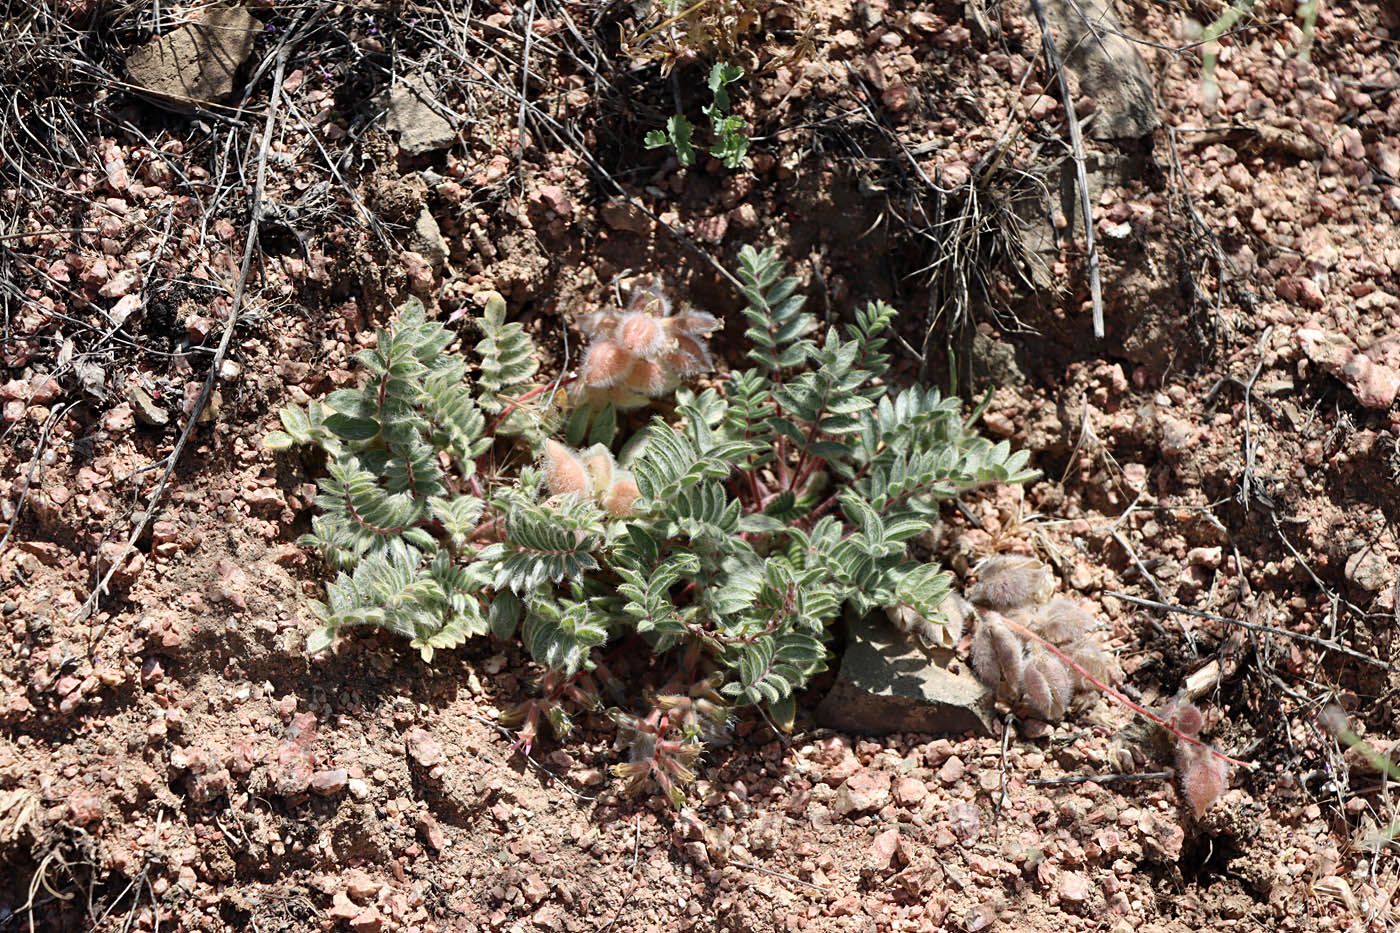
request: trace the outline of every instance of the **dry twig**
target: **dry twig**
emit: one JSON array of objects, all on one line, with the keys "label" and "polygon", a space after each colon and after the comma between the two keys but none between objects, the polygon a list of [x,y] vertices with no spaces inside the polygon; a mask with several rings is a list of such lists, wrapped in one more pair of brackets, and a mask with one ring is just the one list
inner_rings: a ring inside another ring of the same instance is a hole
[{"label": "dry twig", "polygon": [[1092,206],[1088,186],[1082,135],[1066,71],[1061,60],[1039,0],[1029,0],[1039,25],[1047,59],[1059,82],[1076,170],[1077,180],[1080,196],[1082,220],[1088,258],[1094,336],[1101,339],[1105,336],[1101,280],[1098,254],[1093,231]]},{"label": "dry twig", "polygon": [[1272,626],[1242,621],[1202,610],[1197,610],[1133,596],[1119,592],[1105,590],[1102,595],[1150,608],[1217,621],[1251,631],[1272,634],[1307,643],[1338,653],[1370,665],[1393,671],[1397,667],[1387,662],[1324,639]]}]

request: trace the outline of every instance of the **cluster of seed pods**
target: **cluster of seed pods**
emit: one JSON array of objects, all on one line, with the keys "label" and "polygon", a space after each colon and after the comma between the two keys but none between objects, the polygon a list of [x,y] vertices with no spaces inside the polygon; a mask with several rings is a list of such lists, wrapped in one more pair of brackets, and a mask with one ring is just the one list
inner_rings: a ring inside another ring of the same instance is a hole
[{"label": "cluster of seed pods", "polygon": [[622,409],[641,407],[649,400],[673,393],[683,379],[711,370],[713,366],[706,337],[721,325],[713,315],[691,310],[676,314],[658,279],[648,287],[637,292],[624,310],[599,311],[580,317],[578,327],[590,341],[576,388],[577,401],[595,406],[610,402]]},{"label": "cluster of seed pods", "polygon": [[545,450],[544,463],[545,481],[551,493],[559,496],[571,494],[593,499],[601,509],[618,518],[625,518],[634,514],[634,505],[640,494],[634,477],[630,472],[619,468],[607,447],[598,443],[582,453],[551,439],[544,441]]},{"label": "cluster of seed pods", "polygon": [[[972,647],[972,666],[982,680],[997,689],[999,698],[1014,708],[1024,709],[1047,721],[1059,721],[1070,708],[1078,695],[1094,690],[1093,679],[1106,684],[1116,677],[1116,667],[1090,634],[1095,620],[1067,597],[1052,597],[1055,581],[1048,567],[1033,558],[1011,554],[989,558],[978,567],[978,582],[966,592],[967,598],[980,612]],[[1015,627],[1025,628],[1044,641],[1026,638]],[[1046,642],[1073,661],[1073,666],[1047,647]]]},{"label": "cluster of seed pods", "polygon": [[[1048,568],[1034,558],[1008,555],[990,558],[978,566],[979,582],[967,591],[968,600],[978,609],[978,627],[972,645],[972,664],[979,677],[997,689],[1000,700],[1051,722],[1061,719],[1078,696],[1097,690],[1097,684],[1110,685],[1122,675],[1090,634],[1094,620],[1069,598],[1052,596],[1055,582]],[[1164,739],[1175,739],[1175,771],[1181,794],[1199,819],[1227,788],[1227,760],[1195,741],[1203,726],[1203,712],[1192,703],[1173,700],[1160,711],[1161,721],[1171,728],[1158,729]],[[1019,629],[1035,634],[1036,638],[1026,637]],[[1059,652],[1049,651],[1047,643]]]}]

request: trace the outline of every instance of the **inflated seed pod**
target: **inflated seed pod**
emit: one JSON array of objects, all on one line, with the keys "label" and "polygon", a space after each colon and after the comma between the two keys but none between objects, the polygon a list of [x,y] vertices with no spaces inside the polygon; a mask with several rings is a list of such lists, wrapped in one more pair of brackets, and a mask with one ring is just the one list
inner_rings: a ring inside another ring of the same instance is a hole
[{"label": "inflated seed pod", "polygon": [[604,491],[601,506],[614,517],[623,518],[631,517],[635,512],[635,502],[641,496],[635,480],[631,473],[619,471],[615,476],[611,485]]},{"label": "inflated seed pod", "polygon": [[1025,625],[1038,635],[1058,647],[1064,646],[1082,639],[1093,626],[1094,619],[1085,612],[1071,599],[1064,597],[1057,597],[1027,616]]},{"label": "inflated seed pod", "polygon": [[952,648],[962,636],[971,607],[956,594],[949,594],[940,607],[942,619],[930,620],[908,606],[900,605],[886,608],[886,614],[893,626],[903,634],[916,638],[925,646],[931,648]]},{"label": "inflated seed pod", "polygon": [[966,592],[968,599],[976,605],[1005,612],[1038,605],[1047,601],[1054,588],[1054,579],[1048,567],[1034,558],[1018,555],[1000,555],[983,560],[977,567],[978,582]]},{"label": "inflated seed pod", "polygon": [[551,493],[555,495],[574,494],[586,497],[591,494],[590,477],[582,459],[574,450],[552,439],[546,439],[544,443],[544,467],[545,479]]},{"label": "inflated seed pod", "polygon": [[1178,744],[1176,759],[1177,776],[1182,795],[1190,805],[1197,819],[1201,818],[1224,792],[1228,783],[1227,765],[1204,748],[1184,742]]},{"label": "inflated seed pod", "polygon": [[1026,708],[1036,717],[1046,721],[1053,721],[1059,718],[1063,711],[1058,709],[1055,694],[1041,670],[1033,666],[1027,666],[1024,672],[1022,690],[1018,705]]},{"label": "inflated seed pod", "polygon": [[1015,633],[993,612],[986,612],[980,617],[972,645],[971,660],[974,671],[987,685],[1014,697],[1021,692],[1024,663],[1022,643]]},{"label": "inflated seed pod", "polygon": [[582,453],[582,459],[590,479],[592,488],[595,493],[600,493],[612,485],[615,471],[615,464],[612,454],[606,446],[601,444],[596,444]]},{"label": "inflated seed pod", "polygon": [[[1107,653],[1088,635],[1078,641],[1064,647],[1065,652],[1088,674],[1101,684],[1110,685],[1120,679],[1120,672],[1113,657]],[[1073,672],[1073,680],[1076,691],[1084,692],[1098,689],[1092,682],[1077,672]]]},{"label": "inflated seed pod", "polygon": [[605,339],[597,341],[590,346],[585,356],[580,375],[581,387],[593,389],[604,389],[616,386],[624,379],[637,361],[637,357],[617,342]]},{"label": "inflated seed pod", "polygon": [[1074,696],[1069,669],[1060,658],[1046,651],[1033,649],[1023,671],[1022,700],[1029,709],[1046,721],[1057,721],[1063,717]]}]

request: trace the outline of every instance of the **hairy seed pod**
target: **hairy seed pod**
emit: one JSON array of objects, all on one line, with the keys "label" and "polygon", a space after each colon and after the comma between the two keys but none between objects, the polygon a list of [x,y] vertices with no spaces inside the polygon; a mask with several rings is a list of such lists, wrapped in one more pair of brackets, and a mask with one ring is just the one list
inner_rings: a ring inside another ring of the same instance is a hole
[{"label": "hairy seed pod", "polygon": [[1022,644],[1015,634],[991,612],[982,615],[973,642],[971,659],[974,670],[981,679],[990,686],[998,688],[1004,687],[1009,694],[1015,695],[1021,692],[1024,665]]},{"label": "hairy seed pod", "polygon": [[1164,718],[1181,732],[1193,737],[1199,734],[1204,724],[1203,712],[1193,703],[1174,701],[1168,705],[1168,711]]},{"label": "hairy seed pod", "polygon": [[666,319],[667,330],[674,336],[679,335],[699,335],[708,334],[718,329],[721,325],[719,319],[707,313],[692,310],[680,315],[672,317]]},{"label": "hairy seed pod", "polygon": [[668,394],[676,389],[680,381],[679,374],[659,363],[642,359],[638,359],[627,372],[624,383],[626,388],[647,397],[654,398]]},{"label": "hairy seed pod", "polygon": [[1028,665],[1023,672],[1023,683],[1022,702],[1043,721],[1054,721],[1064,710],[1056,710],[1056,699],[1052,688],[1041,669],[1033,665]]},{"label": "hairy seed pod", "polygon": [[584,335],[593,340],[603,339],[610,336],[616,329],[620,320],[620,313],[610,310],[591,313],[582,316],[577,319],[577,326]]},{"label": "hairy seed pod", "polygon": [[630,474],[621,473],[614,480],[612,484],[604,493],[602,505],[607,512],[615,517],[624,518],[632,516],[635,512],[635,502],[641,496],[635,481]]},{"label": "hairy seed pod", "polygon": [[1201,818],[1224,792],[1227,786],[1227,764],[1210,753],[1207,749],[1183,742],[1179,744],[1176,759],[1178,778],[1183,796],[1190,805],[1197,819]]},{"label": "hairy seed pod", "polygon": [[1024,669],[1023,681],[1024,687],[1023,699],[1028,707],[1046,721],[1057,721],[1063,717],[1073,699],[1073,690],[1069,669],[1061,659],[1038,647],[1033,649]]},{"label": "hairy seed pod", "polygon": [[1006,611],[1037,605],[1046,601],[1054,589],[1054,579],[1047,566],[1034,558],[1017,555],[1003,555],[985,559],[977,568],[979,582],[968,590],[967,595],[970,601],[980,606]]},{"label": "hairy seed pod", "polygon": [[[944,613],[942,618],[928,619],[907,605],[897,605],[886,608],[886,616],[897,630],[903,634],[915,638],[927,648],[953,648],[961,634],[963,622],[961,614],[956,610]],[[948,606],[949,602],[945,600],[944,607]]]},{"label": "hairy seed pod", "polygon": [[1069,667],[1059,658],[1047,652],[1043,652],[1038,660],[1037,664],[1051,688],[1054,698],[1052,713],[1054,720],[1063,717],[1073,701],[1074,695],[1073,683]]},{"label": "hairy seed pod", "polygon": [[946,636],[950,644],[956,644],[967,630],[975,611],[971,605],[958,593],[950,592],[940,607],[947,621],[945,626]]},{"label": "hairy seed pod", "polygon": [[[1089,635],[1080,640],[1064,648],[1065,653],[1092,678],[1102,684],[1111,686],[1122,677],[1112,656],[1106,653]],[[1073,677],[1076,691],[1096,690],[1097,686],[1082,674],[1075,670]]]},{"label": "hairy seed pod", "polygon": [[1093,619],[1072,600],[1065,597],[1057,597],[1029,616],[1026,622],[1027,627],[1050,643],[1061,647],[1082,639],[1093,625]]},{"label": "hairy seed pod", "polygon": [[640,357],[651,358],[660,352],[664,344],[665,336],[660,322],[649,315],[637,313],[630,313],[624,316],[618,329],[618,341],[630,352]]},{"label": "hairy seed pod", "polygon": [[659,317],[666,317],[671,314],[672,304],[664,289],[664,285],[660,277],[656,275],[648,285],[638,288],[632,295],[627,306],[628,312],[642,312]]},{"label": "hairy seed pod", "polygon": [[675,338],[675,349],[664,356],[663,360],[666,365],[683,375],[688,376],[709,371],[714,368],[712,359],[705,344],[697,338],[682,335]]},{"label": "hairy seed pod", "polygon": [[624,379],[636,361],[635,357],[620,345],[610,340],[602,340],[592,344],[585,357],[580,376],[582,384],[589,388],[608,388],[616,385]]},{"label": "hairy seed pod", "polygon": [[902,634],[908,635],[914,632],[921,625],[928,621],[912,608],[906,605],[897,605],[886,608],[886,615],[894,628]]},{"label": "hairy seed pod", "polygon": [[615,464],[613,456],[606,446],[600,444],[596,444],[583,453],[582,458],[590,480],[590,488],[596,491],[606,490],[612,484],[615,471]]},{"label": "hairy seed pod", "polygon": [[586,497],[591,491],[590,481],[587,469],[577,453],[564,445],[551,439],[546,439],[544,443],[545,450],[544,465],[546,483],[553,495],[575,494]]}]

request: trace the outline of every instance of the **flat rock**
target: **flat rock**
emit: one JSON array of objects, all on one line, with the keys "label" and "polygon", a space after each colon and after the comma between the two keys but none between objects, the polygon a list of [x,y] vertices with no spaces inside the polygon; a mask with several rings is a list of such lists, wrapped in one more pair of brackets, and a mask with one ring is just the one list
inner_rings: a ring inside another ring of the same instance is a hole
[{"label": "flat rock", "polygon": [[1115,12],[1111,0],[1044,0],[1043,8],[1066,68],[1076,83],[1078,96],[1094,98],[1096,109],[1086,128],[1088,135],[1097,139],[1117,139],[1140,138],[1153,132],[1160,122],[1156,112],[1152,74]]},{"label": "flat rock", "polygon": [[219,7],[206,10],[199,22],[191,23],[152,41],[129,56],[126,63],[129,81],[157,96],[178,103],[194,103],[220,100],[233,91],[236,72],[251,53],[255,37],[262,31],[262,25],[245,10],[237,7]]},{"label": "flat rock", "polygon": [[416,76],[408,76],[397,81],[389,92],[378,99],[379,104],[385,108],[384,127],[398,135],[400,148],[411,156],[447,148],[457,139],[456,127],[433,106],[437,99],[423,80]]},{"label": "flat rock", "polygon": [[1355,585],[1366,591],[1375,593],[1391,585],[1395,580],[1395,570],[1382,552],[1376,546],[1367,546],[1349,556],[1345,566],[1345,577]]},{"label": "flat rock", "polygon": [[848,641],[837,681],[815,712],[821,725],[849,732],[873,735],[907,732],[934,734],[991,734],[994,698],[990,690],[965,668],[957,674],[948,669],[955,656],[949,649],[926,649],[897,632],[880,612],[848,624]]},{"label": "flat rock", "polygon": [[615,230],[640,234],[646,233],[650,229],[651,221],[636,205],[624,198],[618,197],[602,204],[601,217],[609,227]]},{"label": "flat rock", "polygon": [[168,424],[170,419],[169,413],[156,401],[152,395],[139,385],[134,384],[127,387],[126,394],[136,420],[149,426],[162,427]]}]

